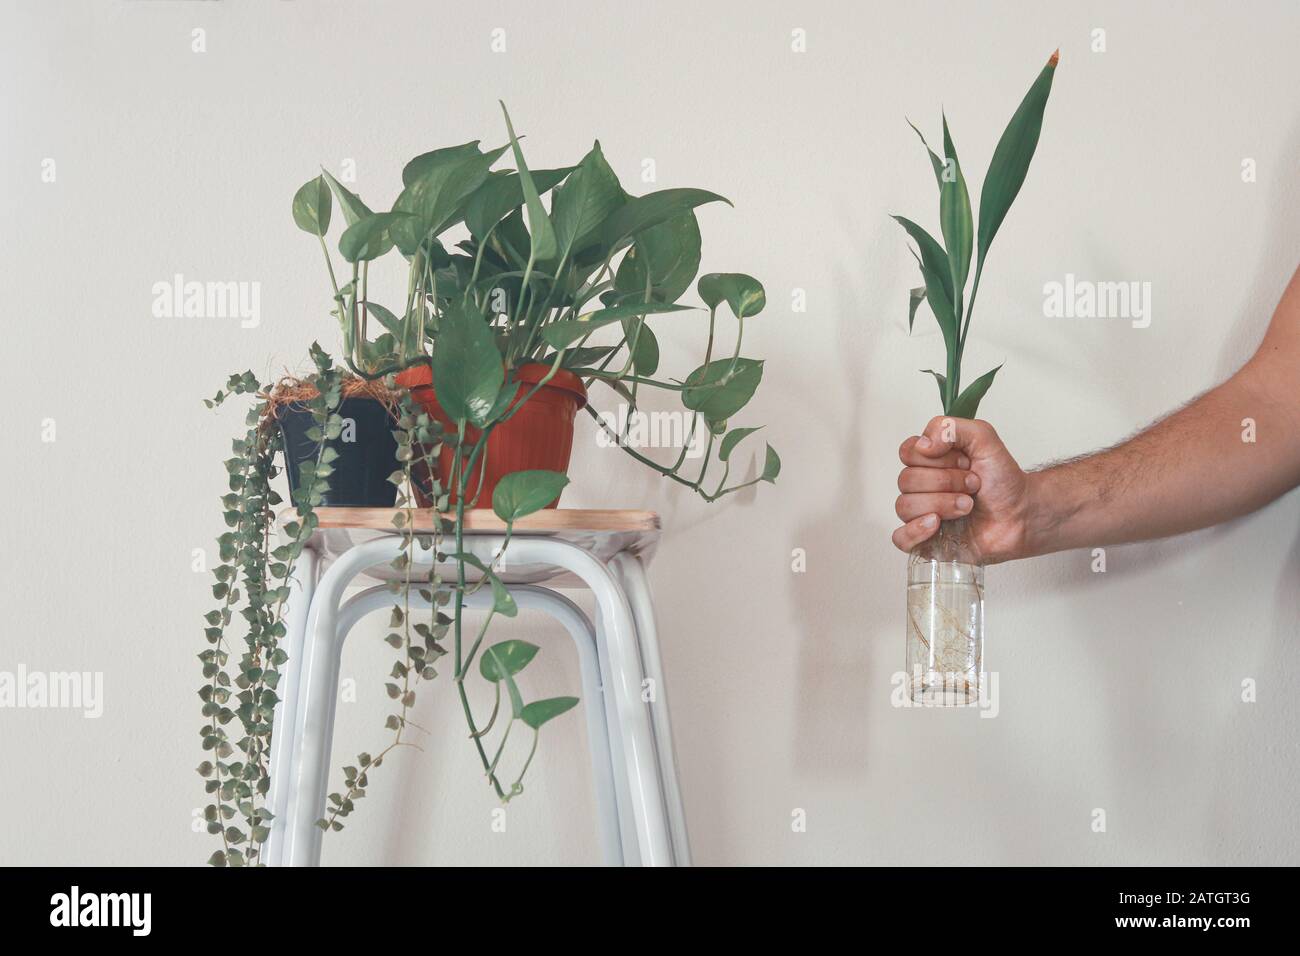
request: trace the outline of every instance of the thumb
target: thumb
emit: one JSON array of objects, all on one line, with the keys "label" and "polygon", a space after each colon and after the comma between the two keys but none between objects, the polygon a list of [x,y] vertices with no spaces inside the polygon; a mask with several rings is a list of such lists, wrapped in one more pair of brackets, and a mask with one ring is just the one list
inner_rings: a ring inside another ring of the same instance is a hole
[{"label": "thumb", "polygon": [[936,416],[927,425],[924,431],[915,444],[915,450],[926,457],[938,458],[957,448],[968,455],[972,461],[989,456],[1000,448],[1001,442],[991,425],[984,421],[958,418],[951,416]]}]

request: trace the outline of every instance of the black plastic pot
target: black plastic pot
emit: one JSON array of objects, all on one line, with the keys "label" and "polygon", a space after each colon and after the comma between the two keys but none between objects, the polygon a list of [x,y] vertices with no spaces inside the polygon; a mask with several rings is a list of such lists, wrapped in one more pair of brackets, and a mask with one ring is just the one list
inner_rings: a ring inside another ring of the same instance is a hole
[{"label": "black plastic pot", "polygon": [[[387,479],[397,467],[393,421],[383,403],[369,398],[344,398],[338,411],[344,421],[344,428],[339,437],[327,442],[339,455],[332,463],[334,471],[328,478],[329,488],[322,496],[321,506],[393,507],[397,489]],[[317,460],[319,444],[306,435],[314,423],[310,412],[305,406],[289,405],[280,409],[277,416],[284,442],[284,455],[290,488],[295,496],[300,484],[300,464]]]}]

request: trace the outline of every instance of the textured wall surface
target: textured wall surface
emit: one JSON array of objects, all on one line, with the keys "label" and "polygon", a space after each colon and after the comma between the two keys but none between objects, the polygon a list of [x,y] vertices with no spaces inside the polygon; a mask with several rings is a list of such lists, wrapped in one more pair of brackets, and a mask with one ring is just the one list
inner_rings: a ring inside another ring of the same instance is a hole
[{"label": "textured wall surface", "polygon": [[[242,413],[200,405],[234,370],[300,368],[311,339],[336,346],[320,252],[289,217],[292,192],[318,169],[355,161],[360,192],[377,208],[392,201],[403,161],[436,145],[504,141],[497,99],[507,100],[534,167],[575,162],[596,138],[631,191],[687,185],[717,189],[736,203],[701,210],[705,271],[750,271],[767,284],[769,308],[748,327],[746,353],[768,359],[763,385],[738,424],[763,424],[786,464],[778,485],[709,506],[596,442],[590,421],[579,421],[568,506],[655,508],[667,529],[652,570],[691,834],[698,863],[1162,864],[1300,862],[1296,816],[1300,496],[1230,525],[1162,543],[1109,549],[1104,575],[1082,551],[989,570],[987,665],[999,674],[999,714],[894,708],[890,677],[903,666],[904,557],[891,548],[897,445],[938,410],[932,381],[916,372],[940,361],[942,343],[927,313],[908,338],[905,302],[916,271],[891,212],[938,227],[931,172],[905,116],[936,138],[943,104],[970,179],[979,183],[1000,131],[1047,55],[1062,54],[1035,166],[989,258],[967,361],[972,371],[1007,362],[982,409],[1025,465],[1079,453],[1115,441],[1230,374],[1252,350],[1296,261],[1300,9],[1295,4],[751,3],[4,3],[0,56],[5,447],[0,669],[103,672],[103,714],[0,708],[0,863],[201,863],[213,848],[199,828],[198,653],[209,578],[191,570],[193,548],[214,548],[225,457]],[[325,860],[372,864],[598,862],[582,720],[553,724],[504,834],[492,832],[490,801],[448,682],[422,698],[415,719],[432,731],[423,746],[385,764],[348,830],[326,838]],[[336,758],[381,746],[388,654],[376,620],[358,631],[343,660],[358,699],[340,706]],[[1151,282],[1152,322],[1045,318],[1042,286],[1066,277]],[[261,320],[155,318],[151,288],[174,276],[261,283]],[[524,693],[546,697],[578,688],[577,667],[559,629],[522,617],[494,632],[543,644]],[[666,369],[688,372],[702,343],[699,321],[658,322]],[[638,182],[648,158],[658,181]]]}]

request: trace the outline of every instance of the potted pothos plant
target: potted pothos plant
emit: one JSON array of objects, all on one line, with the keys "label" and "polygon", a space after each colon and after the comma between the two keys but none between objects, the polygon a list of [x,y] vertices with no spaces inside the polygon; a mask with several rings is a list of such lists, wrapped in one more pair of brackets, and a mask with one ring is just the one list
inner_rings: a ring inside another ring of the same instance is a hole
[{"label": "potted pothos plant", "polygon": [[[210,407],[237,396],[253,401],[227,467],[230,491],[222,500],[226,523],[205,632],[202,742],[210,756],[198,767],[212,800],[204,810],[209,830],[223,842],[208,861],[214,865],[257,865],[269,830],[269,754],[280,669],[286,664],[284,611],[297,559],[318,525],[315,509],[325,504],[394,506],[394,530],[404,538],[387,640],[397,655],[385,685],[394,708],[386,717],[389,743],[349,765],[318,826],[339,831],[389,752],[412,743],[409,715],[419,685],[450,669],[472,741],[494,796],[505,802],[520,794],[541,727],[578,703],[570,695],[524,702],[515,678],[539,650],[523,640],[484,643],[493,617],[518,612],[498,570],[465,551],[466,512],[489,505],[505,523],[507,548],[515,520],[557,503],[566,484],[576,414],[584,409],[613,443],[639,462],[711,501],[779,475],[780,459],[769,444],[756,476],[732,480],[736,447],[759,428],[731,425],[762,381],[763,361],[742,354],[745,323],[764,310],[766,294],[757,279],[736,272],[697,276],[702,253],[697,207],[727,199],[709,191],[678,187],[634,197],[624,190],[597,143],[574,166],[530,171],[504,106],[507,143],[486,151],[475,142],[425,152],[404,165],[400,192],[391,208],[377,212],[326,171],[304,184],[292,200],[293,221],[320,243],[341,338],[339,361],[313,343],[310,374],[265,387],[249,372],[231,376]],[[675,393],[689,419],[680,454],[659,462],[634,445],[627,432],[648,390]],[[685,322],[692,311],[708,317],[700,363],[677,379],[661,372],[659,342],[648,321]],[[370,264],[386,255],[406,260],[406,288],[384,306],[369,285]],[[517,724],[534,734],[528,759],[508,776],[501,763],[506,737]],[[473,713],[465,683],[475,671],[495,688],[496,703],[486,720]],[[591,407],[589,393],[598,386],[629,409],[617,427]],[[473,633],[465,625],[465,598],[489,587],[493,603]],[[277,524],[276,474],[287,468],[294,513]],[[378,461],[386,468],[386,489],[354,478]],[[343,215],[335,252],[328,241],[335,203]],[[417,509],[433,509],[432,532],[417,530]],[[701,462],[686,458],[697,433],[706,446]],[[680,301],[693,285],[703,307]],[[424,615],[410,605],[414,593],[431,609]],[[374,427],[373,408],[381,408],[387,428]],[[507,156],[514,168],[495,168]]]},{"label": "potted pothos plant", "polygon": [[[917,245],[913,251],[924,283],[911,291],[908,324],[910,333],[920,303],[927,302],[943,336],[946,353],[945,371],[923,370],[937,381],[944,415],[972,420],[1001,366],[991,369],[962,388],[962,360],[982,274],[990,246],[1023,184],[1037,146],[1059,54],[1053,53],[1020,103],[995,148],[981,191],[977,221],[973,213],[968,188],[946,118],[942,117],[943,157],[932,150],[919,130],[912,126],[928,153],[939,194],[939,218],[943,244],[909,218],[893,216]],[[978,699],[983,659],[983,570],[969,536],[968,518],[943,520],[936,534],[910,552],[908,584],[907,661],[909,695],[915,700],[972,703]],[[968,298],[966,292],[974,256],[975,266]]]}]

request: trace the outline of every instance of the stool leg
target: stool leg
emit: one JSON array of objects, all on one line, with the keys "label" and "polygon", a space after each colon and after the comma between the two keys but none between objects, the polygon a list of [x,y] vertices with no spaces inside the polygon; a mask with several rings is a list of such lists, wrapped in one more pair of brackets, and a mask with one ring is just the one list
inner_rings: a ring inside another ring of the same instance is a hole
[{"label": "stool leg", "polygon": [[[564,626],[574,641],[579,659],[602,852],[607,865],[620,866],[624,861],[619,835],[618,805],[596,637],[592,624],[575,604],[555,591],[531,585],[515,585],[508,588],[520,609],[543,611]],[[354,625],[368,613],[390,607],[394,600],[392,592],[383,584],[356,594],[343,605],[338,616],[339,644],[343,642]],[[481,609],[491,606],[493,599],[491,592],[481,591],[466,597],[467,607]],[[430,603],[415,593],[410,596],[411,607],[427,610]]]},{"label": "stool leg", "polygon": [[[671,865],[674,858],[649,709],[641,697],[644,677],[631,610],[624,592],[609,566],[575,544],[555,538],[526,537],[513,540],[510,547],[517,563],[547,563],[571,571],[587,584],[596,600],[601,618],[599,635],[603,640],[602,652],[608,664],[602,667],[608,673],[607,689],[612,693],[616,706],[617,721],[610,725],[611,736],[620,739],[623,757],[621,772],[626,773],[632,818],[635,823],[640,862],[645,865]],[[632,857],[625,847],[625,858]]]},{"label": "stool leg", "polygon": [[610,565],[623,587],[633,614],[645,675],[653,682],[654,698],[650,704],[657,753],[672,839],[675,865],[690,866],[691,860],[684,808],[677,771],[666,688],[649,585],[643,564],[639,558],[627,553],[620,553],[611,560]]},{"label": "stool leg", "polygon": [[319,865],[322,832],[314,823],[324,814],[337,696],[342,645],[337,622],[342,595],[351,580],[364,569],[395,558],[401,551],[401,539],[393,535],[358,545],[334,562],[319,581],[309,615],[299,677],[300,685],[290,773],[292,781],[284,815],[285,844],[280,861],[291,866]]},{"label": "stool leg", "polygon": [[281,865],[286,833],[284,815],[294,782],[291,771],[295,761],[295,733],[297,721],[298,688],[307,624],[316,583],[318,563],[316,553],[310,548],[304,548],[296,562],[284,613],[286,633],[280,644],[289,657],[281,670],[277,690],[279,697],[274,713],[270,770],[271,782],[266,804],[273,814],[270,836],[263,850],[263,863],[272,866]]},{"label": "stool leg", "polygon": [[[544,588],[517,586],[509,589],[521,608],[535,607],[544,611],[566,628],[574,640],[580,663],[584,703],[602,849],[606,865],[621,866],[624,862],[620,834],[613,757],[605,707],[605,698],[595,631],[591,623],[577,606],[562,595]],[[481,592],[476,596],[482,605],[491,605],[491,594]]]},{"label": "stool leg", "polygon": [[342,645],[337,636],[337,600],[322,592],[314,604],[308,631],[308,647],[303,663],[301,695],[295,752],[295,783],[286,809],[288,842],[286,862],[292,866],[318,866],[320,860],[322,831],[315,824],[324,811],[337,698]]},{"label": "stool leg", "polygon": [[[611,732],[608,736],[612,766],[616,769],[614,777],[618,816],[616,821],[621,844],[621,853],[624,866],[641,866],[641,860],[635,815],[632,810],[632,800],[622,734],[618,732]],[[596,637],[602,681],[607,689],[613,686],[609,665],[608,638],[605,632],[603,618],[598,609],[595,620],[596,626]],[[613,693],[606,690],[603,703],[606,713],[606,722],[611,731],[620,727],[617,702]]]}]

